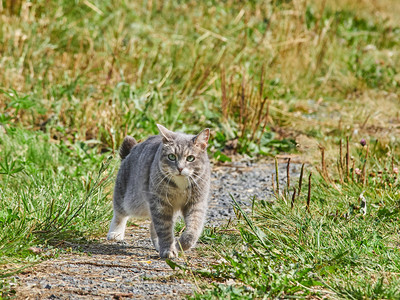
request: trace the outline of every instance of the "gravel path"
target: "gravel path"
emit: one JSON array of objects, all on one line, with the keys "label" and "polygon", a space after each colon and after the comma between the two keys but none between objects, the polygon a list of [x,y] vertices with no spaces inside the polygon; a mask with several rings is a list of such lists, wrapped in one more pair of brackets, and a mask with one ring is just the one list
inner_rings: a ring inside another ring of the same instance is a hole
[{"label": "gravel path", "polygon": [[[244,163],[234,163],[229,166],[214,166],[212,176],[212,190],[209,207],[208,216],[208,224],[217,225],[235,216],[232,206],[232,196],[243,207],[250,208],[251,204],[251,198],[254,196],[259,199],[273,199],[272,181],[275,176],[275,163],[257,163],[248,162]],[[278,170],[280,186],[286,185],[287,163],[281,163]],[[301,164],[290,164],[290,177],[296,177],[300,174]]]},{"label": "gravel path", "polygon": [[[110,242],[103,239],[97,244],[80,245],[66,244],[61,246],[81,251],[77,254],[65,254],[58,258],[46,261],[33,268],[15,276],[18,285],[16,299],[180,299],[192,294],[196,287],[189,276],[172,270],[164,261],[159,258],[151,243],[148,226],[150,222],[143,222],[136,226],[130,226],[127,230],[125,243]],[[228,166],[214,166],[212,178],[212,193],[207,222],[207,226],[215,226],[235,217],[231,204],[231,195],[245,207],[251,207],[250,198],[254,195],[261,199],[272,198],[272,176],[275,172],[274,164],[262,163],[248,163],[233,163]],[[193,267],[200,268],[211,263],[210,258],[201,257],[198,248],[185,253],[185,258],[181,257],[175,260],[180,264],[189,264]],[[282,163],[279,167],[280,179],[282,186],[286,177],[286,164]],[[291,164],[291,176],[296,177],[300,170],[299,165]],[[203,247],[199,244],[197,248]]]}]

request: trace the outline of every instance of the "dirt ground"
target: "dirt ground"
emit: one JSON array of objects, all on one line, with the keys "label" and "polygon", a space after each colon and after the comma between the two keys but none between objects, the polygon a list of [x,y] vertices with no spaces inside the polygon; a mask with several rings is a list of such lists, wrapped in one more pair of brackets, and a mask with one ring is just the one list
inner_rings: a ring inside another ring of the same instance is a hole
[{"label": "dirt ground", "polygon": [[[102,238],[101,243],[82,245],[70,245],[74,249],[79,250],[78,254],[62,254],[59,258],[46,261],[16,276],[18,282],[16,299],[150,299],[181,299],[193,293],[197,288],[192,276],[186,272],[173,270],[165,261],[160,259],[151,242],[148,227],[150,222],[144,222],[137,226],[132,226],[127,229],[126,239],[124,243],[109,242]],[[199,268],[210,263],[210,258],[206,260],[198,256],[198,251],[194,249],[174,260],[177,264]]]}]

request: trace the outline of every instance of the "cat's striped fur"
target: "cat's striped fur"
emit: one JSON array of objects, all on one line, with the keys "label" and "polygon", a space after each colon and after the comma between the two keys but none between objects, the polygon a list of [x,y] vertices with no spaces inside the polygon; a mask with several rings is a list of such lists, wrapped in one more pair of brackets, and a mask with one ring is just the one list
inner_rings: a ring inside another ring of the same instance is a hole
[{"label": "cat's striped fur", "polygon": [[[210,132],[208,128],[195,136],[170,131],[158,124],[160,135],[150,137],[144,142],[137,144],[135,139],[129,136],[125,138],[120,150],[120,155],[122,160],[120,169],[118,173],[114,191],[114,213],[107,239],[123,240],[126,223],[129,217],[145,218],[150,217],[152,221],[150,226],[151,238],[155,247],[162,258],[171,258],[176,256],[179,249],[186,250],[194,246],[202,231],[207,209],[210,184],[210,165],[206,150]],[[183,215],[187,227],[178,241],[174,236],[174,223],[179,214]]]}]

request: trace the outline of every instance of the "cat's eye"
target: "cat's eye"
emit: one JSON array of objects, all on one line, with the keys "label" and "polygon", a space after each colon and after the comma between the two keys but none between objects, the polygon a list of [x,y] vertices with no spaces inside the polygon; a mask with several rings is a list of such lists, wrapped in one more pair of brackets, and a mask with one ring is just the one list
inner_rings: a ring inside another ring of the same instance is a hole
[{"label": "cat's eye", "polygon": [[190,156],[187,156],[186,160],[189,162],[193,162],[195,159],[196,158],[192,155],[188,155]]},{"label": "cat's eye", "polygon": [[175,161],[176,160],[176,156],[174,154],[170,154],[169,153],[168,158],[170,161]]}]

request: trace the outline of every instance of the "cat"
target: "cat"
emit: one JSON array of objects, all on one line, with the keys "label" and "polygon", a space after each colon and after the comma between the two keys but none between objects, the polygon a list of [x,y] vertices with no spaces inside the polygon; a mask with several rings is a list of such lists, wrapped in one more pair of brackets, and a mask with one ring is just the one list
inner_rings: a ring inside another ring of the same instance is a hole
[{"label": "cat", "polygon": [[[161,258],[172,258],[178,256],[178,250],[188,250],[195,245],[203,229],[207,209],[210,186],[210,164],[207,153],[207,147],[210,134],[210,130],[206,128],[197,135],[190,135],[171,131],[161,125],[157,124],[159,135],[152,136],[140,144],[133,137],[127,136],[124,140],[120,149],[120,156],[122,160],[115,184],[113,199],[113,206],[114,212],[107,239],[120,241],[124,239],[126,223],[129,217],[144,218],[151,218],[150,232],[152,241]],[[174,224],[180,213],[183,217],[186,225],[186,229],[178,240],[174,237]]]}]

